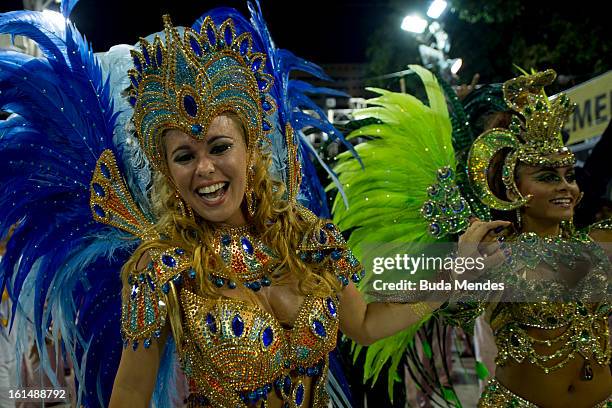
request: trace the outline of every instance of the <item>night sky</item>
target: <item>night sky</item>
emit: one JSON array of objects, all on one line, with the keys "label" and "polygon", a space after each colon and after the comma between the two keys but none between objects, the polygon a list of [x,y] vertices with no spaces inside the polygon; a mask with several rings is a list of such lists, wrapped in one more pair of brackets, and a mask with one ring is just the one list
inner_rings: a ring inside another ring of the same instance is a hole
[{"label": "night sky", "polygon": [[[386,15],[392,11],[385,0],[310,0],[304,1],[284,0],[262,0],[261,5],[272,36],[279,47],[289,49],[298,55],[318,63],[365,62],[368,33],[372,32],[378,24],[382,24]],[[152,0],[148,1],[120,0],[81,0],[72,12],[71,19],[93,45],[95,51],[104,51],[114,44],[122,43],[135,44],[140,36],[144,36],[162,29],[161,15],[169,12],[175,25],[191,25],[204,11],[217,6],[228,6],[236,8],[248,15],[245,1],[231,0],[217,1],[213,0],[193,1],[176,0],[172,1]],[[22,2],[14,0],[1,0],[0,12],[22,8]],[[138,9],[127,9],[125,4],[138,5]]]}]

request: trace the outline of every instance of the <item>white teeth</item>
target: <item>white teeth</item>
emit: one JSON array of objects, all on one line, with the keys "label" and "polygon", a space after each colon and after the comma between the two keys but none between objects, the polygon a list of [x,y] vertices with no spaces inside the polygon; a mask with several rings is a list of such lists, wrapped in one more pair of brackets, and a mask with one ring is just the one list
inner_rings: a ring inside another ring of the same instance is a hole
[{"label": "white teeth", "polygon": [[567,198],[563,198],[565,199],[557,199],[551,200],[552,203],[559,204],[569,204],[571,203],[571,199]]},{"label": "white teeth", "polygon": [[218,183],[210,186],[204,187],[203,187],[197,190],[199,194],[205,194],[212,193],[218,190],[223,187],[224,187],[225,183]]}]

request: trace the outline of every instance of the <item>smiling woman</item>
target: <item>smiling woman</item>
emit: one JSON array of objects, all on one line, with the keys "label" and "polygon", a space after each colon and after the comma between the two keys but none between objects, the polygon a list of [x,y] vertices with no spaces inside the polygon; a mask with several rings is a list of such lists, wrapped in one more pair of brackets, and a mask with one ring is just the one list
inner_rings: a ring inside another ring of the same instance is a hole
[{"label": "smiling woman", "polygon": [[163,138],[167,164],[171,180],[186,204],[202,218],[211,222],[233,226],[240,226],[246,223],[242,203],[247,187],[247,162],[246,137],[236,115],[222,115],[213,119],[204,140],[197,140],[179,130],[173,129],[167,131]]}]

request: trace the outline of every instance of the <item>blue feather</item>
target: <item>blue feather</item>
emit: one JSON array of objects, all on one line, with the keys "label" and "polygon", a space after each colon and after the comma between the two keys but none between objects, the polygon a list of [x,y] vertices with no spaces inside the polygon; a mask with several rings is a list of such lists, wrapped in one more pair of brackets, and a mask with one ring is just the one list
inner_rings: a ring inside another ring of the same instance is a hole
[{"label": "blue feather", "polygon": [[60,9],[63,16],[67,18],[69,17],[74,7],[75,7],[79,0],[62,0],[61,2]]},{"label": "blue feather", "polygon": [[[0,33],[25,36],[37,42],[45,56],[37,58],[9,51],[0,53],[0,109],[13,114],[0,124],[0,161],[9,165],[0,175],[0,233],[4,234],[12,224],[18,225],[0,264],[0,282],[6,285],[14,300],[14,313],[18,308],[33,325],[43,370],[55,382],[44,340],[49,333],[59,339],[59,332],[67,354],[73,360],[79,389],[79,406],[107,406],[122,347],[119,326],[121,280],[118,272],[137,242],[94,221],[89,206],[89,185],[97,159],[106,148],[118,154],[113,138],[118,113],[114,109],[109,83],[86,41],[66,19],[45,17],[39,12],[17,11],[0,15]],[[65,10],[70,10],[77,2],[68,2]],[[27,298],[32,307],[22,306]],[[18,331],[26,325],[20,321]]]}]

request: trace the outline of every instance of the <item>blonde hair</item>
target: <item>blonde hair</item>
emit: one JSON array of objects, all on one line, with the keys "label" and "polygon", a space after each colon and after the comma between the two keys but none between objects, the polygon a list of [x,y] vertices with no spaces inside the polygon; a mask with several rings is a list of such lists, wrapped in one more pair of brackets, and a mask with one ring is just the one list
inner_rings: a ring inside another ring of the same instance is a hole
[{"label": "blonde hair", "polygon": [[[297,278],[299,292],[303,295],[312,294],[323,297],[329,296],[340,289],[340,285],[331,268],[329,260],[316,264],[306,264],[299,258],[298,247],[306,233],[314,226],[298,215],[297,204],[283,198],[286,190],[284,183],[272,178],[268,170],[271,163],[270,154],[257,146],[251,154],[254,173],[252,189],[256,199],[256,213],[248,221],[262,241],[277,253],[281,262],[277,269],[282,274],[275,281],[281,283]],[[150,197],[157,220],[154,228],[164,239],[142,242],[122,269],[122,279],[126,289],[128,275],[139,268],[139,261],[150,249],[157,248],[180,247],[192,254],[192,267],[196,272],[196,285],[201,295],[209,297],[220,297],[219,289],[208,278],[208,274],[215,271],[215,265],[225,265],[213,247],[213,224],[197,215],[193,218],[183,215],[181,206],[185,205],[179,197],[172,183],[166,175],[156,171]],[[226,268],[225,275],[236,277],[234,272]],[[233,114],[227,115],[236,119]]]}]

